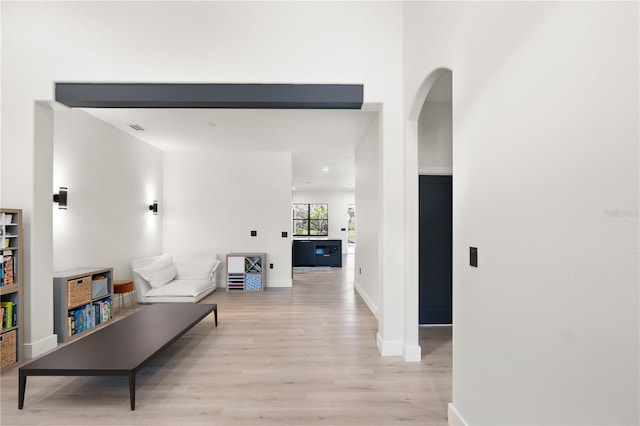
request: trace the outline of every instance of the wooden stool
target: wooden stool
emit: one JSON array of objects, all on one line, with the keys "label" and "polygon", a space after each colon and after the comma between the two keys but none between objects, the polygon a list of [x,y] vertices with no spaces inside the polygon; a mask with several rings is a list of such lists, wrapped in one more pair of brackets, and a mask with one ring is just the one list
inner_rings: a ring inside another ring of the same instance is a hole
[{"label": "wooden stool", "polygon": [[117,306],[118,312],[121,304],[124,310],[124,298],[123,300],[124,294],[128,293],[131,302],[132,308],[136,303],[135,299],[133,295],[134,288],[132,280],[116,280],[113,284],[113,290],[114,294],[119,294],[120,296],[119,302]]}]

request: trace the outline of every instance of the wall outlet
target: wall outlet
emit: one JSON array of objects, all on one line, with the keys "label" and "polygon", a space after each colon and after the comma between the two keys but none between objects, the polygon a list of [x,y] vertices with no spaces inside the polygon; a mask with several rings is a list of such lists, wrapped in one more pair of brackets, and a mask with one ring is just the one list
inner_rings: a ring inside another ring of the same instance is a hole
[{"label": "wall outlet", "polygon": [[270,263],[270,267],[269,265],[270,269],[274,269],[274,264],[272,263]]},{"label": "wall outlet", "polygon": [[288,233],[285,231],[284,231],[281,233],[282,237],[282,238],[286,238],[288,237]]},{"label": "wall outlet", "polygon": [[253,230],[251,230],[250,233],[251,236],[253,237],[257,236],[257,231]]},{"label": "wall outlet", "polygon": [[359,269],[359,275],[363,274],[362,273],[362,271],[360,267]]},{"label": "wall outlet", "polygon": [[346,228],[341,228],[341,231],[346,231]]}]

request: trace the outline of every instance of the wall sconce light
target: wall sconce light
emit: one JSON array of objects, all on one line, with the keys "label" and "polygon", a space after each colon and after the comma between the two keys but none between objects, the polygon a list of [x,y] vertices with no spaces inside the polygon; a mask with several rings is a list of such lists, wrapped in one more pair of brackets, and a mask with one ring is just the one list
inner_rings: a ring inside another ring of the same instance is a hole
[{"label": "wall sconce light", "polygon": [[149,210],[153,212],[154,215],[157,215],[158,213],[158,203],[155,199],[153,202],[153,204],[149,205]]},{"label": "wall sconce light", "polygon": [[58,205],[59,209],[63,209],[66,210],[67,208],[67,187],[59,187],[59,193],[55,194],[53,194],[53,202],[58,203]]}]

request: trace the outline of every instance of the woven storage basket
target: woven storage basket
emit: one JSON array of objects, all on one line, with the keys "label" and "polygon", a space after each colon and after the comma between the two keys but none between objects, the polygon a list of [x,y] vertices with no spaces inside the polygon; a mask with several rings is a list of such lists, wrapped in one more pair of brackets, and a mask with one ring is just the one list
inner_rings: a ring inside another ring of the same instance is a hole
[{"label": "woven storage basket", "polygon": [[8,332],[1,335],[0,348],[0,367],[6,366],[16,362],[16,329]]},{"label": "woven storage basket", "polygon": [[69,280],[67,283],[67,301],[68,307],[72,307],[91,302],[92,290],[92,280],[90,275],[86,277],[81,278],[74,280]]}]

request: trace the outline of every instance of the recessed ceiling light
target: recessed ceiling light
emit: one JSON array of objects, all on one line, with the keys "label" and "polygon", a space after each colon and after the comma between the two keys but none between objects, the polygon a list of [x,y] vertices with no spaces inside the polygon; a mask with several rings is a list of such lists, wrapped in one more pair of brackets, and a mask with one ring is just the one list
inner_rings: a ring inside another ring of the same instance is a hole
[{"label": "recessed ceiling light", "polygon": [[327,172],[329,171],[329,167],[325,166],[323,168],[322,166],[322,170],[323,172]]}]

